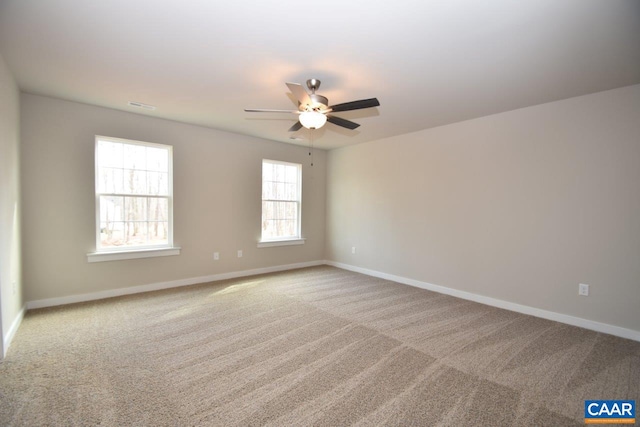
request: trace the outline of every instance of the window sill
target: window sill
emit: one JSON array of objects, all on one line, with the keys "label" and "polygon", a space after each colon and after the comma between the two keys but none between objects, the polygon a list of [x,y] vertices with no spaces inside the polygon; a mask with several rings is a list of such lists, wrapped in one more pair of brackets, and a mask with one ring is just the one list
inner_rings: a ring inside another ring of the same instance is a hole
[{"label": "window sill", "polygon": [[181,248],[179,247],[173,247],[169,248],[151,249],[146,249],[122,251],[100,252],[96,252],[87,254],[87,259],[89,263],[121,260],[167,256],[179,255]]},{"label": "window sill", "polygon": [[300,245],[305,244],[306,238],[300,238],[298,239],[282,240],[266,241],[262,241],[258,242],[257,247],[259,248],[272,247],[281,246]]}]

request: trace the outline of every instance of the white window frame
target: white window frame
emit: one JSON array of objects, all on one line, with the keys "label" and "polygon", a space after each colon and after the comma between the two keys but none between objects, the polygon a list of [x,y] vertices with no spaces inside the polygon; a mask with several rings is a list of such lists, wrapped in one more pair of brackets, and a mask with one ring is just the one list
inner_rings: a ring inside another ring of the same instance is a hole
[{"label": "white window frame", "polygon": [[[95,176],[94,190],[95,194],[95,252],[87,254],[88,262],[96,262],[140,258],[145,258],[161,256],[179,255],[180,247],[173,247],[173,147],[169,145],[96,135],[94,148],[95,152],[94,168]],[[166,244],[113,247],[101,247],[100,230],[101,223],[100,212],[100,196],[132,196],[131,194],[119,193],[103,193],[98,190],[99,176],[99,154],[98,145],[100,141],[104,141],[132,145],[138,145],[148,147],[161,148],[168,151],[168,196],[161,196],[146,194],[135,194],[136,197],[159,197],[167,200],[168,208],[168,228]]]},{"label": "white window frame", "polygon": [[[296,236],[290,236],[279,238],[265,238],[262,234],[262,226],[264,211],[263,213],[261,207],[261,238],[256,247],[261,248],[279,246],[300,245],[305,243],[306,239],[302,237],[302,164],[275,160],[267,159],[262,159],[262,172],[265,164],[273,164],[289,166],[294,166],[298,169],[297,184],[297,193],[296,197],[297,207],[297,231]],[[263,193],[264,184],[263,173],[261,173],[261,194]],[[265,199],[261,197],[261,203],[267,201],[277,202],[282,200],[277,200]]]}]

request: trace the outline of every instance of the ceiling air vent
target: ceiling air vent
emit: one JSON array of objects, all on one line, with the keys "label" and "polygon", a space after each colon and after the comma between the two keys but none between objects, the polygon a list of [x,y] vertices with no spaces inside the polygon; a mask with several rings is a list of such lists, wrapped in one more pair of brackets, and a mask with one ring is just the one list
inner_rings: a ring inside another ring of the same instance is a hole
[{"label": "ceiling air vent", "polygon": [[128,105],[133,107],[140,108],[148,110],[152,110],[151,111],[156,109],[156,107],[154,106],[142,103],[133,101],[129,101],[128,104]]}]

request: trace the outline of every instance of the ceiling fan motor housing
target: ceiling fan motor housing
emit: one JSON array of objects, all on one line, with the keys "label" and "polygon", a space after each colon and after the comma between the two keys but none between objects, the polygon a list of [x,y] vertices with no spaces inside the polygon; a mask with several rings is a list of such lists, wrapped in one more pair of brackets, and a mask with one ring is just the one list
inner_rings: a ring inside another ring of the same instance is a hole
[{"label": "ceiling fan motor housing", "polygon": [[309,97],[310,103],[303,105],[299,102],[299,109],[302,111],[315,111],[326,110],[328,106],[328,99],[323,96],[315,94],[310,94]]}]

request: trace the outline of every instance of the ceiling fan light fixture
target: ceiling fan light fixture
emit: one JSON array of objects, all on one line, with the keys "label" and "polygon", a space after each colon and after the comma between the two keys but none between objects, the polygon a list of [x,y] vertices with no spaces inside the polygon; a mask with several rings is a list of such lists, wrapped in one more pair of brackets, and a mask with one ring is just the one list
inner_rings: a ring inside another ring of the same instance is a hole
[{"label": "ceiling fan light fixture", "polygon": [[327,121],[327,117],[325,114],[315,111],[305,111],[300,114],[299,119],[300,123],[307,129],[318,129],[322,127]]}]

